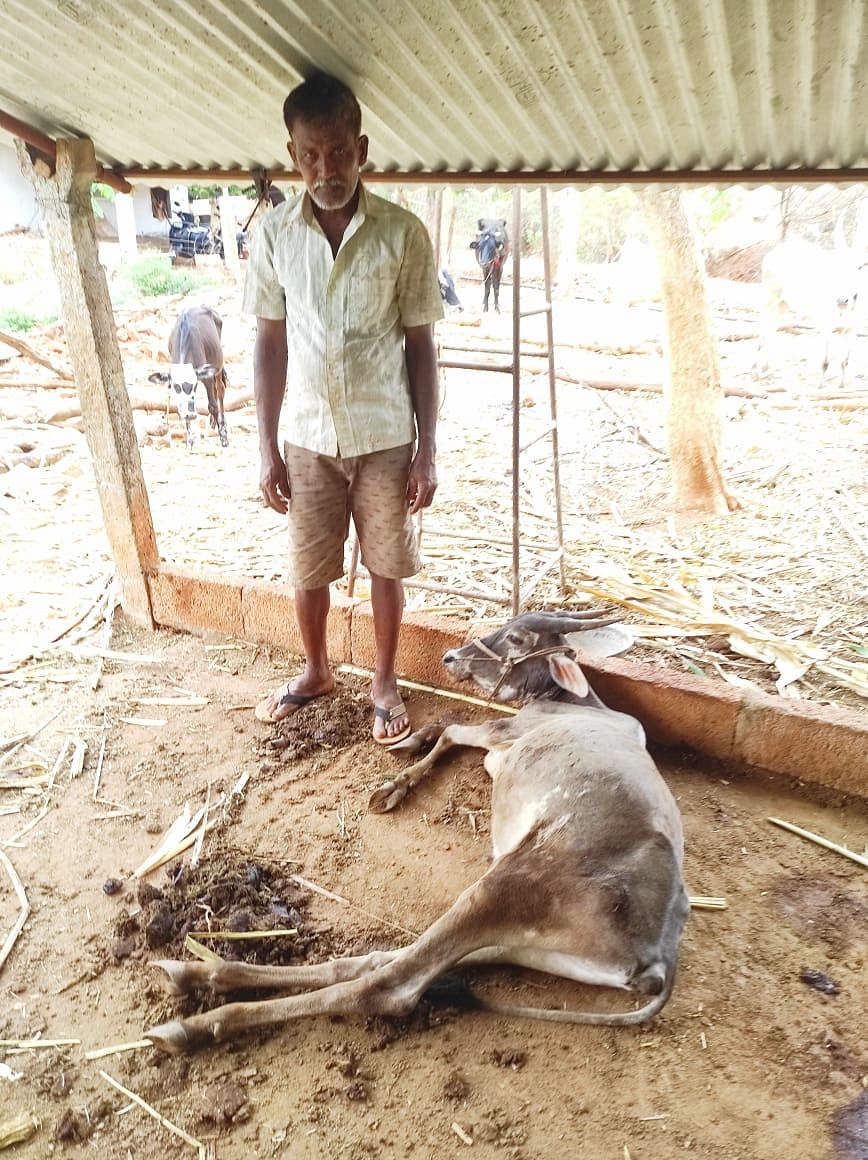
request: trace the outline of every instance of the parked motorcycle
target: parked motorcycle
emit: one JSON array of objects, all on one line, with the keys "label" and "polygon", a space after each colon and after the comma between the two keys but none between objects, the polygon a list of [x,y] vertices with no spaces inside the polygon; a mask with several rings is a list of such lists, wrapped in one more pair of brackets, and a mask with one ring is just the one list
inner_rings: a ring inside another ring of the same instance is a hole
[{"label": "parked motorcycle", "polygon": [[[171,249],[177,257],[192,258],[199,254],[218,254],[222,259],[224,255],[222,236],[219,230],[213,229],[210,224],[199,223],[191,212],[176,210],[169,224],[169,240]],[[246,232],[242,229],[236,229],[236,242],[239,258],[248,258],[248,241]]]},{"label": "parked motorcycle", "polygon": [[169,238],[170,246],[176,256],[191,258],[198,254],[206,254],[214,252],[212,235],[209,227],[198,224],[192,213],[178,210],[169,223]]}]

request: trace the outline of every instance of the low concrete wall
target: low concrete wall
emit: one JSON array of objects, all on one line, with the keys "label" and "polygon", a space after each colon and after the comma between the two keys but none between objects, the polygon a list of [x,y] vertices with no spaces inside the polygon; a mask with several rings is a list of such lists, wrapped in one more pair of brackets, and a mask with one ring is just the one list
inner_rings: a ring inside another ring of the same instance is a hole
[{"label": "low concrete wall", "polygon": [[[596,690],[612,708],[631,713],[641,720],[651,740],[668,747],[684,746],[705,755],[743,767],[756,768],[864,796],[868,795],[868,714],[791,701],[643,663],[613,658],[582,660]],[[149,580],[154,621],[158,624],[191,632],[217,631],[248,640],[280,645],[292,651],[301,652],[292,595],[286,587],[273,583],[228,579],[211,572],[166,567]],[[444,650],[460,645],[471,631],[465,621],[412,612],[405,615],[397,663],[401,677],[445,687],[454,686],[440,663]],[[331,661],[371,668],[374,662],[373,618],[370,603],[333,594],[328,623],[328,648]]]}]

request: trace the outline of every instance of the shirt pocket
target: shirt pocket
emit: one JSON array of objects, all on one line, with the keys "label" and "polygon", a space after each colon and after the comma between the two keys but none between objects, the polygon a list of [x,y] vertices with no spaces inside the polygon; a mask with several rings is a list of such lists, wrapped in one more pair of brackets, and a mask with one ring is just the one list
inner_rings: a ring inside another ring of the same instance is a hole
[{"label": "shirt pocket", "polygon": [[398,264],[385,255],[380,259],[376,257],[360,257],[358,262],[349,267],[345,276],[345,314],[348,333],[374,337],[388,332],[394,325],[399,316],[397,292]]}]

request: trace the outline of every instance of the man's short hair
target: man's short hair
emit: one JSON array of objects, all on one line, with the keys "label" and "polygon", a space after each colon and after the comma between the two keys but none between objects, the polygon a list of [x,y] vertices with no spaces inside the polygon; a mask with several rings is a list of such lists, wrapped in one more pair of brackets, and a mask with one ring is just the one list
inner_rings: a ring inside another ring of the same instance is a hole
[{"label": "man's short hair", "polygon": [[361,108],[352,90],[339,79],[318,70],[290,92],[284,103],[283,114],[285,124],[291,136],[294,123],[299,120],[319,125],[326,123],[343,122],[357,137],[361,132]]}]

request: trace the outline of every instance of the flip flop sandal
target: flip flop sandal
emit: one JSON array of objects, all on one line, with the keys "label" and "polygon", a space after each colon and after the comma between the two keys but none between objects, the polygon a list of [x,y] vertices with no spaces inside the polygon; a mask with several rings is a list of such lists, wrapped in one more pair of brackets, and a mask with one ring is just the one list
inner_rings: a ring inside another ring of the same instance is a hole
[{"label": "flip flop sandal", "polygon": [[288,715],[277,717],[273,715],[275,709],[288,705],[299,707],[306,705],[324,694],[301,694],[290,691],[288,682],[283,688],[276,705],[273,710],[268,708],[270,701],[279,690],[275,690],[275,693],[270,694],[257,705],[254,711],[255,718],[264,723],[277,723]]},{"label": "flip flop sandal", "polygon": [[[407,711],[402,701],[391,709],[381,706],[375,706],[374,713],[375,721],[378,717],[386,726],[397,718],[406,715]],[[398,733],[381,737],[373,736],[374,742],[383,747],[391,747],[409,736],[412,730],[409,720],[406,727]]]}]

